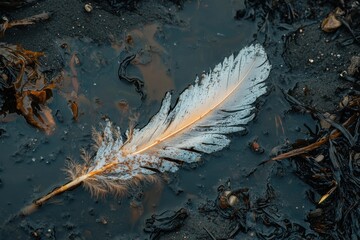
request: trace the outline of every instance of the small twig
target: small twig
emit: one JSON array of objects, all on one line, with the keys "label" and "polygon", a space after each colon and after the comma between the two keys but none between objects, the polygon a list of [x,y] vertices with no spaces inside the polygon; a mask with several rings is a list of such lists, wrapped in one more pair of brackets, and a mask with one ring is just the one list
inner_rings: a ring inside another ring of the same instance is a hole
[{"label": "small twig", "polygon": [[204,225],[203,228],[213,240],[217,240],[213,234],[211,234],[211,233]]},{"label": "small twig", "polygon": [[351,146],[354,146],[356,142],[356,140],[346,128],[340,124],[337,123],[329,118],[325,118],[322,114],[317,114],[317,117],[320,119],[325,121],[329,123],[335,128],[341,132],[348,140]]},{"label": "small twig", "polygon": [[318,203],[319,204],[323,203],[336,189],[337,188],[337,184],[335,180],[334,183],[334,185],[326,194],[322,196]]},{"label": "small twig", "polygon": [[[271,160],[281,160],[292,157],[309,152],[319,147],[324,144],[329,140],[338,138],[342,133],[337,129],[330,133],[330,135],[326,135],[321,138],[316,142],[307,146],[289,151],[289,152],[281,154],[275,157],[271,158]],[[358,114],[354,114],[347,120],[343,123],[343,127],[347,127],[355,121],[358,116]]]},{"label": "small twig", "polygon": [[57,188],[45,195],[38,199],[34,201],[29,205],[25,207],[20,211],[19,215],[24,216],[30,215],[46,202],[52,198],[63,193],[64,192],[77,187],[85,181],[95,175],[103,174],[103,173],[108,171],[118,164],[118,162],[114,161],[105,165],[99,169],[91,171],[89,173],[82,175],[63,185],[58,188]]},{"label": "small twig", "polygon": [[229,239],[234,237],[237,233],[239,230],[240,229],[239,224],[237,224],[230,234],[228,238],[229,238]]},{"label": "small twig", "polygon": [[11,28],[13,27],[30,25],[35,24],[35,23],[40,21],[49,19],[50,15],[49,13],[45,12],[40,14],[39,14],[26,18],[19,20],[10,21],[6,18],[3,18],[4,21],[6,21],[2,24],[0,24],[0,37],[4,34],[6,30]]},{"label": "small twig", "polygon": [[353,99],[348,103],[348,107],[360,106],[360,97],[357,97]]}]

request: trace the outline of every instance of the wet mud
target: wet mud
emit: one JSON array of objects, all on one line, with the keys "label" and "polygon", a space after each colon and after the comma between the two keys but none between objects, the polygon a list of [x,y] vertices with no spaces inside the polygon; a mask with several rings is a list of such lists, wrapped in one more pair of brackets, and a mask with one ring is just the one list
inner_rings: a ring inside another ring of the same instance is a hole
[{"label": "wet mud", "polygon": [[[32,123],[14,105],[21,87],[8,87],[5,95],[1,90],[0,161],[0,239],[343,239],[357,239],[360,235],[357,189],[359,185],[358,163],[359,159],[359,118],[347,126],[340,127],[358,111],[358,65],[352,57],[358,55],[356,25],[350,25],[357,21],[356,6],[345,5],[340,1],[218,1],[214,0],[184,1],[89,1],[92,7],[90,13],[84,9],[85,1],[63,0],[65,1],[15,1],[11,7],[8,1],[0,1],[0,13],[10,20],[22,19],[44,12],[50,12],[50,19],[35,24],[8,29],[0,40],[3,44],[20,45],[25,49],[45,53],[37,61],[36,70],[42,73],[42,85],[28,89],[32,101],[42,106],[38,112],[47,114],[52,120],[51,131]],[[129,196],[121,197],[110,195],[97,199],[81,187],[60,195],[26,218],[16,216],[20,209],[45,193],[66,182],[66,174],[62,171],[68,158],[81,162],[80,149],[91,150],[93,142],[91,134],[93,128],[100,129],[106,118],[110,119],[124,131],[131,125],[144,126],[159,108],[164,94],[172,90],[175,99],[201,72],[206,72],[225,57],[254,41],[264,45],[272,65],[272,70],[268,79],[268,94],[257,101],[257,118],[247,126],[246,132],[231,135],[231,145],[220,152],[203,156],[199,163],[183,167],[178,173],[161,175],[158,183],[136,185]],[[280,154],[315,143],[326,134],[330,135],[336,130],[342,133],[314,150],[278,161],[268,161]],[[322,22],[337,6],[348,11],[342,15],[343,23],[333,31],[322,31]],[[41,94],[50,85],[52,96],[41,102],[32,96]],[[38,115],[32,118],[43,124]]]}]

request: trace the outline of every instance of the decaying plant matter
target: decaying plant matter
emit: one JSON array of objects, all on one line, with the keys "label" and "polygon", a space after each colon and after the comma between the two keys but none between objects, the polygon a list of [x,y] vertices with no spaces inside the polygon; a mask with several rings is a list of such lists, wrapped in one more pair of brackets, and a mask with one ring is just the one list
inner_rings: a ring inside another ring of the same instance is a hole
[{"label": "decaying plant matter", "polygon": [[187,164],[197,162],[201,159],[201,153],[210,153],[221,150],[230,143],[227,134],[244,130],[244,125],[254,118],[255,103],[258,97],[266,93],[265,81],[269,74],[271,67],[264,49],[261,45],[257,44],[242,49],[236,57],[232,55],[214,68],[210,73],[202,75],[201,79],[197,78],[194,84],[188,87],[180,96],[175,106],[171,108],[171,94],[167,93],[163,100],[162,105],[158,113],[154,115],[147,125],[141,129],[129,129],[126,133],[127,138],[124,142],[119,128],[113,127],[109,120],[102,133],[97,133],[93,136],[97,144],[96,154],[85,157],[85,164],[71,164],[68,169],[72,180],[35,201],[29,206],[22,210],[22,214],[28,214],[51,198],[81,184],[85,184],[95,194],[114,192],[119,195],[141,180],[153,180],[156,173],[169,172],[176,172],[182,164]]},{"label": "decaying plant matter", "polygon": [[51,111],[46,105],[47,100],[52,96],[52,90],[55,86],[54,83],[49,83],[44,75],[41,71],[38,59],[43,53],[28,51],[19,46],[0,43],[0,77],[1,87],[0,91],[3,99],[2,107],[0,113],[4,115],[15,112],[22,115],[28,123],[48,133],[51,132],[55,124]]},{"label": "decaying plant matter", "polygon": [[50,15],[49,13],[44,13],[46,12],[39,14],[26,18],[19,20],[17,20],[9,21],[9,19],[5,17],[3,17],[3,21],[0,25],[0,37],[2,37],[5,33],[6,30],[14,27],[21,26],[31,25],[36,23],[37,22],[49,19]]},{"label": "decaying plant matter", "polygon": [[[41,71],[41,67],[38,59],[44,53],[30,51],[25,49],[18,45],[0,43],[0,89],[1,103],[0,114],[4,116],[13,113],[17,113],[23,116],[29,124],[48,133],[52,131],[55,125],[55,122],[52,116],[51,111],[46,105],[47,101],[52,97],[52,90],[56,85],[52,82],[47,80],[45,74]],[[48,19],[49,13],[43,13],[31,17],[20,20],[10,21],[4,17],[4,21],[0,26],[0,35],[3,35],[7,29],[17,26],[30,25],[38,21]]]},{"label": "decaying plant matter", "polygon": [[[329,125],[323,124],[320,130],[313,139],[307,141],[308,144],[277,156],[271,159],[278,160],[289,158],[294,159],[297,167],[297,175],[305,182],[311,186],[314,191],[309,191],[309,197],[316,205],[316,209],[309,213],[308,218],[310,225],[315,231],[324,236],[336,239],[340,236],[345,239],[350,239],[359,234],[360,214],[360,210],[359,206],[360,198],[359,194],[360,188],[360,97],[356,94],[351,96],[346,96],[340,105],[340,110],[334,115],[335,119],[329,118],[313,109],[308,108],[293,99],[291,99],[295,107],[312,113],[312,115],[320,121],[329,123]],[[321,195],[321,197],[316,197],[315,192]]]}]

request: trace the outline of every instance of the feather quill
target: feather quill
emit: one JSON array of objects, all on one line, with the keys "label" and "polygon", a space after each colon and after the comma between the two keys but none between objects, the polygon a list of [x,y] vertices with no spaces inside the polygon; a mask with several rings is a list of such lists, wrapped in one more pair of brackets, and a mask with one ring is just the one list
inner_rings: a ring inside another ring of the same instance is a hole
[{"label": "feather quill", "polygon": [[154,115],[146,126],[141,129],[134,129],[126,132],[127,140],[123,141],[119,128],[114,126],[108,120],[103,132],[94,134],[98,147],[94,158],[86,157],[86,162],[83,166],[72,162],[68,168],[71,181],[34,202],[30,207],[23,209],[23,214],[29,213],[33,208],[41,205],[50,198],[82,183],[90,189],[92,193],[97,194],[112,192],[122,194],[131,184],[135,184],[142,180],[152,180],[155,172],[173,172],[177,171],[181,163],[190,163],[198,161],[202,153],[210,153],[221,150],[228,145],[230,141],[227,134],[244,130],[244,125],[254,118],[254,104],[257,98],[266,93],[265,81],[269,74],[271,67],[264,49],[261,45],[255,44],[242,49],[236,57],[232,55],[216,66],[213,70],[208,73],[196,78],[195,83],[182,92],[173,108],[171,106],[171,94],[167,93],[162,102],[160,110]]}]

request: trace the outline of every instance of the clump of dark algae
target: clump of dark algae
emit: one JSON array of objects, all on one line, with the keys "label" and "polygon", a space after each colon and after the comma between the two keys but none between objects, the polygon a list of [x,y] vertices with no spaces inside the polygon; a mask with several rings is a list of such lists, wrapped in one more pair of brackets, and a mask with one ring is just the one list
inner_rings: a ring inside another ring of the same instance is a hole
[{"label": "clump of dark algae", "polygon": [[[293,150],[284,153],[272,158],[272,160],[281,160],[286,159],[296,164],[295,174],[312,188],[307,192],[309,200],[313,202],[315,208],[307,214],[307,219],[311,228],[323,238],[328,239],[357,239],[360,235],[360,210],[359,206],[360,198],[359,194],[360,188],[360,96],[359,61],[356,52],[359,44],[358,25],[360,14],[358,4],[354,1],[346,2],[336,1],[331,12],[324,17],[320,26],[322,31],[326,32],[328,52],[323,48],[321,41],[317,44],[315,49],[324,53],[321,55],[331,55],[334,51],[339,59],[331,64],[331,58],[324,58],[322,62],[325,67],[319,63],[312,65],[313,61],[319,61],[319,58],[309,58],[305,68],[311,70],[325,68],[323,75],[339,84],[335,88],[333,96],[322,93],[325,88],[323,82],[316,94],[310,80],[289,92],[286,97],[291,104],[293,111],[309,114],[318,122],[315,132],[309,131],[310,138],[300,140],[292,145]],[[309,42],[303,42],[306,38],[299,37],[295,39],[297,46],[305,44],[310,46]],[[302,63],[290,60],[289,63],[296,69],[300,69]],[[295,45],[291,45],[284,56],[289,59]],[[327,99],[329,104],[318,104],[321,100],[314,95]],[[349,64],[346,66],[341,60],[345,61]],[[320,39],[321,34],[318,29]]]},{"label": "clump of dark algae", "polygon": [[360,95],[346,96],[340,104],[340,109],[331,115],[321,113],[313,109],[307,107],[290,97],[292,103],[294,108],[300,111],[310,112],[319,122],[317,130],[311,139],[304,140],[301,145],[293,144],[294,149],[288,152],[275,156],[272,160],[290,159],[296,163],[296,175],[312,188],[308,192],[308,198],[315,204],[315,209],[308,214],[307,219],[310,223],[310,227],[321,236],[333,239],[338,239],[344,237],[344,239],[356,239],[360,232],[360,214],[359,207],[360,197],[358,193],[360,190],[360,140],[359,136],[360,118]]},{"label": "clump of dark algae", "polygon": [[183,223],[188,216],[188,213],[186,209],[182,208],[177,211],[166,211],[158,215],[155,214],[151,216],[151,218],[146,220],[146,226],[144,230],[146,232],[150,233],[150,239],[159,239],[162,233],[171,232],[179,228],[183,225]]},{"label": "clump of dark algae", "polygon": [[[307,192],[307,198],[314,204],[314,208],[310,211],[306,217],[311,229],[318,234],[321,239],[357,239],[360,235],[360,210],[359,206],[360,198],[359,194],[360,188],[360,115],[360,88],[358,52],[359,45],[358,22],[360,18],[359,5],[356,1],[334,1],[329,4],[323,1],[306,4],[300,1],[247,1],[248,8],[239,10],[235,15],[236,19],[252,19],[259,15],[263,17],[264,21],[261,27],[265,33],[269,33],[273,22],[279,22],[279,28],[291,30],[285,37],[283,58],[290,69],[290,76],[296,83],[292,89],[284,90],[286,98],[292,107],[292,112],[310,114],[317,123],[316,131],[309,130],[309,139],[300,139],[289,146],[293,149],[272,158],[272,161],[288,161],[295,164],[294,169],[295,175],[311,187]],[[264,12],[259,13],[256,9],[259,5]],[[314,4],[314,8],[306,8]],[[271,45],[271,39],[266,39]]]},{"label": "clump of dark algae", "polygon": [[[260,196],[256,197],[252,196],[250,189],[233,187],[229,179],[225,184],[218,187],[218,196],[214,199],[210,199],[198,205],[189,201],[186,205],[186,210],[183,208],[177,211],[168,211],[159,215],[155,215],[146,221],[144,230],[149,233],[151,239],[183,239],[210,239],[214,240],[225,239],[245,239],[249,238],[256,239],[316,239],[315,235],[306,231],[306,228],[288,218],[283,217],[279,208],[279,200],[276,192],[270,184],[266,185],[265,192]],[[179,214],[186,212],[186,215]],[[170,227],[171,232],[167,231]]]}]

